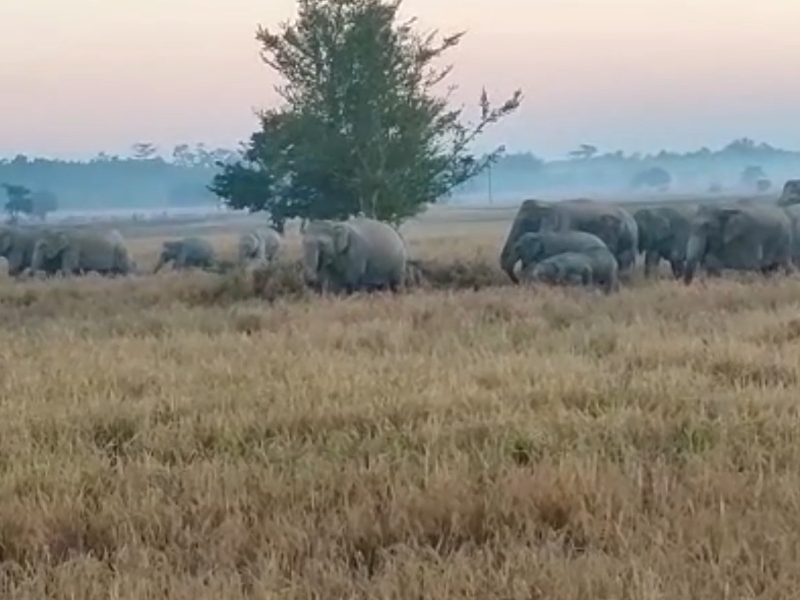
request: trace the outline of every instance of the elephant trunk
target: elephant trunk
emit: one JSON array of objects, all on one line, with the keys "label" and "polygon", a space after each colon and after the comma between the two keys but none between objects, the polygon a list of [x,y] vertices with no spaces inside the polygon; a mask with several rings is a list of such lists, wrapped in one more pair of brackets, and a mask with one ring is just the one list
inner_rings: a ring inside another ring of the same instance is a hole
[{"label": "elephant trunk", "polygon": [[693,232],[689,238],[687,245],[686,254],[683,272],[684,283],[688,285],[692,282],[697,266],[706,250],[706,237],[701,233],[697,232]]},{"label": "elephant trunk", "polygon": [[319,288],[321,284],[319,274],[320,250],[317,243],[307,243],[304,248],[304,278],[306,285],[315,290]]},{"label": "elephant trunk", "polygon": [[44,258],[42,250],[40,246],[36,246],[32,254],[30,267],[32,272],[38,271],[41,267],[44,261]]},{"label": "elephant trunk", "polygon": [[515,249],[513,246],[509,249],[504,249],[501,255],[501,267],[507,274],[513,283],[517,284],[519,283],[519,279],[514,271],[515,266],[519,259],[519,258]]},{"label": "elephant trunk", "polygon": [[160,256],[158,261],[153,271],[153,274],[156,274],[164,265],[166,261],[165,261],[163,256],[164,255]]}]

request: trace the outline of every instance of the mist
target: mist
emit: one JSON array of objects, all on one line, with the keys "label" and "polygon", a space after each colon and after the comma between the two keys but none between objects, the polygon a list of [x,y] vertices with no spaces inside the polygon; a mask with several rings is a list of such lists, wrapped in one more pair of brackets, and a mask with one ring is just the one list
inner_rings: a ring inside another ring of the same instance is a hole
[{"label": "mist", "polygon": [[[605,152],[587,144],[561,159],[544,160],[532,152],[506,153],[490,168],[456,189],[439,203],[450,205],[514,205],[529,197],[555,201],[568,198],[585,197],[617,201],[699,199],[729,196],[778,195],[785,181],[800,177],[800,152],[777,148],[767,143],[741,137],[718,149],[703,148],[683,153],[666,150],[650,154]],[[56,220],[78,215],[131,216],[218,212],[225,209],[207,187],[219,169],[218,163],[238,160],[239,152],[229,149],[183,144],[162,153],[151,144],[136,144],[129,156],[100,153],[91,159],[80,161],[18,155],[0,159],[0,182],[24,186],[35,192],[47,191],[58,199],[58,209],[49,217]]]}]

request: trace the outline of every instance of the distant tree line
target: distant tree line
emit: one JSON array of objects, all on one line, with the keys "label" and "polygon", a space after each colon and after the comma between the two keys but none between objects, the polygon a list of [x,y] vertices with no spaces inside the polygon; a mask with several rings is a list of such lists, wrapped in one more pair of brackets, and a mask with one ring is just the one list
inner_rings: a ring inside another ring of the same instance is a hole
[{"label": "distant tree line", "polygon": [[[0,185],[12,186],[15,202],[19,202],[19,188],[26,188],[33,196],[44,194],[55,198],[58,208],[62,210],[108,209],[145,209],[215,205],[219,200],[208,188],[208,184],[223,164],[236,159],[238,152],[225,149],[209,149],[203,144],[179,144],[165,156],[159,155],[157,146],[143,142],[133,145],[129,156],[112,155],[102,152],[89,160],[82,161],[45,158],[20,155],[0,160]],[[10,201],[7,188],[5,201]],[[23,208],[18,214],[27,214]]]},{"label": "distant tree line", "polygon": [[[164,154],[151,144],[142,143],[134,145],[129,156],[110,155],[102,152],[90,160],[78,161],[22,156],[0,158],[0,185],[25,187],[34,196],[49,198],[44,204],[48,213],[54,204],[61,210],[99,209],[144,209],[216,205],[220,199],[207,188],[215,176],[223,171],[219,164],[234,164],[242,155],[239,151],[227,149],[211,149],[201,144],[179,144]],[[685,153],[663,151],[651,154],[594,151],[586,152],[583,148],[560,160],[545,160],[530,152],[501,154],[492,165],[491,186],[495,194],[526,194],[571,188],[614,192],[628,190],[640,174],[656,166],[669,173],[669,189],[689,188],[700,191],[752,188],[763,191],[765,187],[780,188],[786,178],[800,178],[800,152],[781,149],[742,137],[717,150],[705,148]],[[483,173],[455,187],[452,192],[455,200],[460,195],[474,196],[481,201],[488,195],[487,175]],[[6,188],[0,188],[0,203],[4,206],[9,200]]]}]

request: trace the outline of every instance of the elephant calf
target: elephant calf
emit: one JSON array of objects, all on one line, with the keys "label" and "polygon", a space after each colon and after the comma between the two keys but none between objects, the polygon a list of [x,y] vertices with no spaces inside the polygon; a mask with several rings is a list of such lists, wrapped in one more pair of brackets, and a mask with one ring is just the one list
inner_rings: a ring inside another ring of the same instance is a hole
[{"label": "elephant calf", "polygon": [[535,264],[528,271],[531,280],[557,285],[579,285],[583,286],[598,285],[608,294],[619,289],[618,261],[609,250],[599,248],[585,252],[567,252],[555,255]]},{"label": "elephant calf", "polygon": [[529,232],[521,236],[507,253],[504,258],[507,271],[512,280],[518,283],[518,279],[514,273],[514,268],[518,262],[522,262],[522,269],[526,270],[537,263],[551,257],[567,252],[575,252],[584,253],[594,250],[603,250],[610,252],[606,244],[596,235],[581,231],[543,231],[535,233]]},{"label": "elephant calf", "polygon": [[217,267],[217,257],[214,248],[207,240],[196,237],[187,237],[180,240],[172,241],[165,241],[162,246],[162,250],[153,272],[155,275],[165,264],[172,262],[174,269],[184,269],[192,267],[213,268]]}]

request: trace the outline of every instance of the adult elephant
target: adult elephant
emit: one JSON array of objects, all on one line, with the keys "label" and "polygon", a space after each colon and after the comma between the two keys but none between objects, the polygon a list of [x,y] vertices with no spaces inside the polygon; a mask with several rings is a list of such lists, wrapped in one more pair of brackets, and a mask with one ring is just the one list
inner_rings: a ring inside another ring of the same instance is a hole
[{"label": "adult elephant", "polygon": [[37,237],[40,233],[39,229],[14,227],[4,227],[0,232],[0,256],[6,258],[8,263],[8,272],[10,276],[18,276],[31,266],[31,261]]},{"label": "adult elephant", "polygon": [[372,219],[359,217],[346,221],[332,221],[328,220],[310,221],[305,228],[303,238],[305,277],[308,285],[321,290],[342,291],[371,290],[388,288],[396,292],[404,282],[408,257],[405,242],[398,232],[388,224]]},{"label": "adult elephant", "polygon": [[52,266],[55,270],[64,274],[78,274],[93,271],[106,275],[126,275],[133,272],[134,265],[121,234],[116,229],[106,233],[83,230],[64,230],[44,231],[37,237],[31,261],[31,270],[35,272],[39,270],[48,270],[48,265]]},{"label": "adult elephant", "polygon": [[648,206],[635,211],[632,215],[638,226],[638,249],[644,256],[644,271],[645,277],[650,277],[662,258],[670,263],[672,272],[676,279],[681,277],[684,268],[686,248],[689,235],[691,220],[698,209],[696,205],[676,204],[672,205]]},{"label": "adult elephant", "polygon": [[[529,232],[522,235],[511,250],[511,276],[518,282],[514,269],[518,261],[522,263],[522,271],[535,279],[541,276],[548,276],[557,271],[576,270],[562,259],[551,260],[558,256],[564,257],[569,254],[581,255],[588,258],[592,272],[592,281],[601,285],[608,291],[618,288],[618,262],[605,243],[597,236],[588,232],[576,231],[555,232],[551,231]],[[537,271],[537,265],[548,263]]]},{"label": "adult elephant", "polygon": [[792,258],[792,221],[784,209],[773,205],[753,205],[735,203],[700,207],[691,222],[689,238],[687,244],[684,283],[691,284],[698,264],[702,261],[710,273],[716,274],[725,269],[770,272],[782,267],[787,273],[793,271]]},{"label": "adult elephant", "polygon": [[784,207],[797,204],[800,204],[800,179],[795,179],[791,180],[788,180],[784,185],[781,196],[778,200],[777,204]]},{"label": "adult elephant", "polygon": [[170,240],[163,242],[161,252],[153,273],[157,273],[166,264],[171,263],[175,269],[184,269],[195,267],[210,269],[217,266],[217,255],[211,243],[200,237],[186,237],[179,240]]},{"label": "adult elephant", "polygon": [[793,204],[783,207],[790,220],[792,227],[792,258],[794,266],[800,268],[800,204]]},{"label": "adult elephant", "polygon": [[263,262],[271,262],[277,258],[282,248],[282,237],[276,230],[268,227],[261,227],[249,232],[245,233],[240,237],[238,247],[238,256],[240,266],[245,266],[252,261]]},{"label": "adult elephant", "polygon": [[513,281],[519,282],[513,272],[512,250],[517,240],[526,233],[541,231],[581,231],[593,234],[602,240],[618,261],[620,271],[628,273],[634,265],[638,249],[638,224],[626,210],[613,205],[581,198],[554,203],[533,199],[525,200],[520,207],[514,220],[501,253],[500,262],[503,269]]}]

